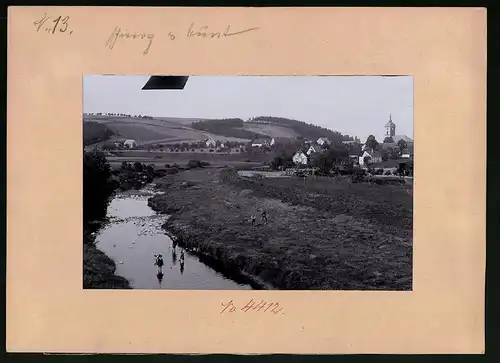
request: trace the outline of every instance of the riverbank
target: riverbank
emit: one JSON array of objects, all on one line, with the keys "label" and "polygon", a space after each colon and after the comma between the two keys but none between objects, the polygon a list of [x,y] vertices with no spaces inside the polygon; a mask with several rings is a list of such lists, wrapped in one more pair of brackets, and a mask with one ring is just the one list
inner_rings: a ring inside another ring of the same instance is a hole
[{"label": "riverbank", "polygon": [[[163,227],[188,248],[195,250],[219,263],[226,270],[232,273],[245,275],[279,289],[401,290],[412,290],[412,189],[391,185],[351,184],[344,180],[326,181],[320,179],[304,183],[302,179],[296,178],[251,181],[239,178],[220,177],[220,169],[200,169],[180,172],[157,180],[158,188],[166,193],[150,198],[149,205],[153,210],[171,215]],[[263,223],[260,218],[261,209],[266,210],[269,219],[268,223]],[[248,221],[251,215],[257,215],[257,222],[254,226]]]},{"label": "riverbank", "polygon": [[[83,289],[130,289],[130,282],[126,279],[116,274],[116,262],[95,246],[95,237],[109,221],[105,217],[103,220],[92,223],[84,223],[83,234]],[[125,163],[118,169],[114,171],[109,182],[113,184],[114,191],[110,197],[111,200],[119,195],[126,196],[143,195],[148,193],[138,189],[142,188],[156,177],[163,175],[152,168],[140,163],[134,164]]]},{"label": "riverbank", "polygon": [[83,289],[131,289],[130,284],[128,280],[115,274],[116,270],[116,265],[114,261],[103,252],[96,247],[95,242],[95,236],[90,233],[96,233],[101,228],[97,227],[91,232],[84,233],[83,244]]}]

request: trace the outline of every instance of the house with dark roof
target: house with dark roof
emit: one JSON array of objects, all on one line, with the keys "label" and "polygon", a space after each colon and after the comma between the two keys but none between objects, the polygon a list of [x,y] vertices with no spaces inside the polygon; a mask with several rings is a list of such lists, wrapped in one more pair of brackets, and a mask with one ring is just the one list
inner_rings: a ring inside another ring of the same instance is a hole
[{"label": "house with dark roof", "polygon": [[413,139],[405,135],[395,135],[391,137],[396,145],[401,139],[407,143],[413,143]]},{"label": "house with dark roof", "polygon": [[308,149],[306,153],[308,155],[310,155],[314,153],[319,153],[323,151],[322,147],[320,145],[316,144],[312,144]]},{"label": "house with dark roof", "polygon": [[361,165],[365,165],[366,163],[370,164],[375,163],[382,162],[382,155],[380,151],[372,149],[366,149],[366,151],[365,149],[360,157],[359,155],[359,164]]},{"label": "house with dark roof", "polygon": [[216,147],[216,141],[210,137],[211,138],[208,138],[205,142],[206,147]]}]

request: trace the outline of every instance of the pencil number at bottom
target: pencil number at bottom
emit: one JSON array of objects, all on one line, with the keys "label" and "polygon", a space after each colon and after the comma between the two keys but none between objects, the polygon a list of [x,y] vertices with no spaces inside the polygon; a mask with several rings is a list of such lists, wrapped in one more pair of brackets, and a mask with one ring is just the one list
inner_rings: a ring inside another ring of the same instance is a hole
[{"label": "pencil number at bottom", "polygon": [[262,300],[258,301],[258,300],[251,299],[245,304],[239,306],[232,300],[226,302],[222,302],[221,305],[222,307],[220,312],[221,314],[230,313],[240,312],[247,313],[264,313],[278,315],[284,315],[283,308],[281,307],[279,302],[268,301]]}]

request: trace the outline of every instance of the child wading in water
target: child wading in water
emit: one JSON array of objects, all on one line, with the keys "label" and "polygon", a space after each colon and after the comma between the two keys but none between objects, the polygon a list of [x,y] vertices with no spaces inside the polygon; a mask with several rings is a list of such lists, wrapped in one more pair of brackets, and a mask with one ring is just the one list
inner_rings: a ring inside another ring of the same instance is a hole
[{"label": "child wading in water", "polygon": [[164,263],[163,259],[162,254],[157,254],[159,255],[154,255],[155,259],[155,265],[159,266],[158,267],[158,271],[159,273],[163,271],[162,270]]}]

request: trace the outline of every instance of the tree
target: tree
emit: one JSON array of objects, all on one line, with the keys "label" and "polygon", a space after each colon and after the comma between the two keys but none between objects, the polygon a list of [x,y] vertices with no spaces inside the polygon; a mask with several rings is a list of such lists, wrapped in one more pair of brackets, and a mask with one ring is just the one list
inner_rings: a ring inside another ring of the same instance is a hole
[{"label": "tree", "polygon": [[348,160],[349,156],[349,151],[344,145],[340,144],[333,144],[327,149],[326,154],[327,163],[332,166],[335,164]]},{"label": "tree", "polygon": [[284,159],[280,156],[276,156],[271,162],[271,168],[275,170],[277,170],[283,167],[284,163]]},{"label": "tree", "polygon": [[111,179],[111,168],[103,153],[98,151],[84,152],[83,159],[83,217],[84,225],[92,221],[101,220],[105,218],[110,197],[117,186]]},{"label": "tree", "polygon": [[143,170],[143,165],[139,162],[135,162],[133,166],[134,170],[138,172],[142,172]]},{"label": "tree", "polygon": [[313,153],[309,161],[311,166],[318,168],[321,173],[326,174],[329,172],[333,165],[333,163],[332,159],[329,159],[328,156],[322,153]]},{"label": "tree", "polygon": [[390,147],[386,149],[387,155],[388,153],[388,158],[393,159],[398,159],[399,155],[397,150],[391,147]]},{"label": "tree", "polygon": [[400,139],[397,144],[399,148],[400,153],[402,153],[407,147],[407,143],[402,139]]},{"label": "tree", "polygon": [[388,137],[384,138],[383,144],[384,143],[394,143],[394,141],[392,137]]},{"label": "tree", "polygon": [[369,135],[366,141],[366,146],[371,149],[376,150],[378,149],[379,145],[379,144],[373,135]]}]

